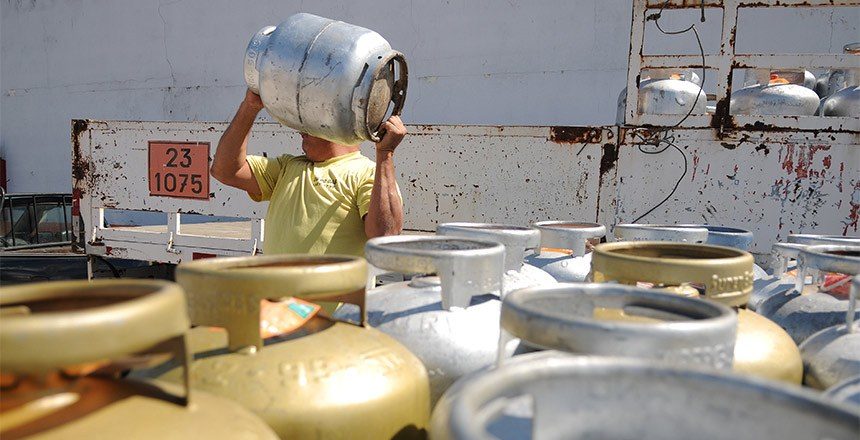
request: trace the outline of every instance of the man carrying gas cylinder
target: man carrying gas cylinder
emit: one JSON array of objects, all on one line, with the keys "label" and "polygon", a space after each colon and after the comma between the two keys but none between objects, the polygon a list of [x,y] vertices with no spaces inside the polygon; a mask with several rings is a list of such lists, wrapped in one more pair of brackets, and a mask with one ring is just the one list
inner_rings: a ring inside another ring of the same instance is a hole
[{"label": "man carrying gas cylinder", "polygon": [[264,107],[260,96],[249,89],[229,126],[220,139],[211,168],[211,175],[220,182],[246,191],[254,201],[270,201],[265,221],[264,254],[293,253],[363,255],[365,242],[370,238],[400,234],[403,221],[402,201],[396,181],[393,157],[395,150],[407,133],[399,116],[391,116],[379,128],[385,134],[376,144],[376,163],[361,155],[358,145],[344,145],[302,133],[302,149],[305,154],[297,156],[286,154],[272,158],[245,154],[253,121]]}]

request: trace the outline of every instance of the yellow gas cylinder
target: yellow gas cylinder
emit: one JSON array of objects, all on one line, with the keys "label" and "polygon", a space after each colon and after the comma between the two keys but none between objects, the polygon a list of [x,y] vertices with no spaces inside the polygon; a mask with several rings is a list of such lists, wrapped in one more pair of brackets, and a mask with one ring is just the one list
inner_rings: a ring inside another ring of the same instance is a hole
[{"label": "yellow gas cylinder", "polygon": [[[363,310],[368,263],[362,258],[345,256],[278,255],[272,256],[209,259],[180,264],[176,271],[177,280],[187,293],[192,324],[197,325],[188,335],[194,358],[190,371],[194,387],[236,401],[262,418],[284,439],[322,438],[376,439],[422,437],[429,418],[430,402],[427,372],[418,358],[390,337],[366,325],[332,320],[313,303],[300,303],[298,307],[285,307],[282,312],[298,314],[299,326],[287,325],[287,334],[278,334],[278,321],[291,321],[272,312],[272,303],[292,297],[308,301],[332,301],[355,304]],[[161,374],[160,379],[177,382],[182,380],[181,370],[172,370]],[[267,310],[266,317],[261,321],[261,311]]]},{"label": "yellow gas cylinder", "polygon": [[2,402],[0,406],[0,439],[78,439],[276,439],[275,433],[258,418],[234,402],[200,392],[189,393],[187,374],[178,386],[119,378],[119,371],[171,358],[186,371],[190,357],[186,350],[185,334],[189,326],[185,299],[178,285],[161,281],[127,280],[107,280],[94,282],[78,281],[38,283],[0,289],[0,376],[2,380]]},{"label": "yellow gas cylinder", "polygon": [[592,259],[592,280],[596,282],[615,282],[634,285],[639,284],[687,295],[702,295],[707,298],[738,309],[738,326],[734,352],[734,371],[796,384],[801,384],[803,366],[798,347],[783,329],[771,321],[744,308],[752,291],[753,275],[753,257],[748,252],[726,247],[696,244],[664,242],[617,242],[601,244],[595,247]]}]

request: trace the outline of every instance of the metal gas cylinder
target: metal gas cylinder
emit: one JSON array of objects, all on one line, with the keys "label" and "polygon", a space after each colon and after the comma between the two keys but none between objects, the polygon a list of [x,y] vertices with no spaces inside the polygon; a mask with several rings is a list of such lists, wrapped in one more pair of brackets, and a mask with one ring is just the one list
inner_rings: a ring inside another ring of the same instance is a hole
[{"label": "metal gas cylinder", "polygon": [[[708,238],[705,244],[730,247],[746,251],[750,251],[749,250],[755,237],[751,231],[739,228],[713,225],[695,224],[682,224],[677,226],[681,227],[704,228],[708,230]],[[753,264],[754,280],[762,279],[768,277],[767,272],[757,264]]]},{"label": "metal gas cylinder", "polygon": [[855,376],[837,384],[827,390],[825,394],[827,397],[835,401],[854,405],[860,408],[860,376]]},{"label": "metal gas cylinder", "polygon": [[758,84],[746,87],[731,93],[730,113],[736,115],[776,115],[811,116],[815,114],[819,105],[819,97],[814,91],[804,86],[805,75],[803,70],[783,70],[770,72],[770,79],[766,81],[762,80]]},{"label": "metal gas cylinder", "polygon": [[[754,238],[752,232],[744,229],[713,225],[695,224],[650,225],[627,224],[616,226],[616,238],[620,240],[648,240],[703,243],[720,246],[726,246],[748,251]],[[768,276],[765,270],[755,264],[753,265],[754,279],[760,279]],[[663,234],[656,232],[647,233],[646,229],[666,229],[670,231]],[[707,231],[707,238],[703,241],[699,241],[702,228]],[[683,229],[690,229],[690,234],[684,234]]]},{"label": "metal gas cylinder", "polygon": [[[429,372],[431,394],[434,402],[459,376],[492,364],[496,356],[499,336],[500,291],[502,287],[505,257],[504,246],[498,243],[480,240],[451,237],[410,235],[373,238],[365,246],[366,257],[373,266],[393,272],[431,274],[436,276],[415,277],[411,281],[384,285],[367,293],[367,319],[369,324],[399,341],[419,357]],[[342,311],[335,315],[348,319],[356,319],[356,313]]]},{"label": "metal gas cylinder", "polygon": [[613,230],[614,236],[616,241],[662,241],[692,243],[703,243],[707,241],[709,233],[707,228],[701,227],[685,227],[669,224],[616,224]]},{"label": "metal gas cylinder", "polygon": [[[258,93],[270,115],[279,122],[298,131],[347,145],[357,144],[365,140],[379,141],[377,131],[389,108],[389,102],[394,102],[393,114],[400,114],[406,97],[407,81],[407,65],[403,54],[393,50],[387,41],[377,33],[361,27],[305,13],[298,13],[276,26],[266,26],[254,35],[246,50],[244,64],[245,82],[251,90]],[[399,67],[399,77],[395,79],[395,61]]]},{"label": "metal gas cylinder", "polygon": [[805,70],[804,71],[804,75],[803,86],[809,89],[814,91],[815,86],[817,81],[817,79],[813,73],[809,71]]},{"label": "metal gas cylinder", "polygon": [[613,284],[564,284],[540,286],[510,292],[503,300],[501,315],[500,365],[509,355],[539,350],[557,350],[572,354],[640,358],[664,361],[676,364],[695,364],[724,369],[731,369],[736,336],[737,314],[727,306],[710,301],[685,297],[649,289]]},{"label": "metal gas cylinder", "polygon": [[[846,71],[842,69],[831,69],[819,76],[814,87],[815,91],[820,98],[822,102],[833,93],[847,86],[846,81]],[[860,43],[852,43],[843,46],[843,53],[846,54],[860,55]]]},{"label": "metal gas cylinder", "polygon": [[[198,391],[190,392],[187,370],[190,357],[186,349],[186,335],[189,325],[183,291],[173,283],[143,280],[99,280],[51,282],[4,287],[0,292],[0,370],[3,380],[3,404],[0,410],[0,435],[4,440],[20,438],[47,439],[98,438],[173,439],[203,438],[220,439],[276,439],[275,434],[259,419],[233,402]],[[171,358],[184,372],[178,386],[119,378],[119,372],[165,358]]]},{"label": "metal gas cylinder", "polygon": [[[191,371],[194,387],[230,398],[257,414],[283,438],[363,438],[420,437],[429,416],[429,390],[426,371],[417,358],[392,338],[363,324],[363,309],[359,314],[358,325],[333,320],[311,306],[285,307],[283,313],[298,315],[307,321],[292,332],[279,335],[277,314],[261,319],[262,306],[287,297],[301,298],[310,301],[335,301],[360,305],[364,303],[367,266],[365,259],[349,256],[276,255],[259,257],[238,257],[201,260],[180,264],[177,269],[177,280],[187,291],[191,321],[197,326],[188,335],[195,356]],[[181,381],[181,372],[174,368],[159,377],[171,381]],[[264,329],[269,336],[264,340],[261,333]]]},{"label": "metal gas cylinder", "polygon": [[772,247],[771,255],[773,272],[770,276],[755,280],[754,289],[747,306],[749,310],[757,311],[760,306],[766,299],[778,294],[787,292],[795,287],[796,281],[794,260],[799,256],[801,250],[809,245],[836,244],[860,246],[860,239],[853,237],[830,235],[800,234],[791,234],[787,237],[788,243],[775,243]]},{"label": "metal gas cylinder", "polygon": [[674,226],[682,228],[705,228],[708,232],[706,243],[711,245],[732,247],[741,250],[748,251],[754,239],[753,233],[745,229],[722,226],[702,224],[680,224]]},{"label": "metal gas cylinder", "polygon": [[856,117],[860,116],[860,69],[848,69],[845,74],[845,87],[833,93],[823,101],[821,103],[819,114],[823,116]]},{"label": "metal gas cylinder", "polygon": [[[763,83],[762,79],[767,80],[770,74],[770,71],[766,69],[749,69],[745,71],[743,85],[744,87]],[[807,70],[803,70],[803,79],[801,84],[805,87],[816,92],[817,94],[816,88],[818,84],[818,78],[811,72]]]},{"label": "metal gas cylinder", "polygon": [[772,296],[783,293],[793,288],[796,282],[796,278],[793,273],[788,271],[791,260],[795,260],[806,245],[791,243],[776,243],[772,246],[771,257],[774,262],[773,267],[773,274],[767,277],[754,280],[754,287],[747,305],[748,310],[757,311],[763,302]]},{"label": "metal gas cylinder", "polygon": [[[495,438],[494,433],[508,434],[502,427],[516,426],[527,432],[518,438],[549,439],[703,439],[811,439],[856,440],[860,423],[860,408],[835,402],[809,390],[714,370],[707,371],[632,359],[624,359],[548,356],[543,353],[532,353],[495,369],[465,378],[435,407],[429,437],[434,440],[471,440]],[[510,411],[523,401],[527,402],[529,413],[512,415]]]},{"label": "metal gas cylinder", "polygon": [[[649,71],[648,77],[640,80],[638,95],[638,114],[672,114],[685,115],[691,111],[695,114],[706,114],[707,97],[701,87],[698,75],[691,71],[680,72],[675,69],[654,69]],[[627,88],[624,88],[619,96],[617,106],[617,121],[623,124],[626,105]]]},{"label": "metal gas cylinder", "polygon": [[[661,289],[690,296],[703,296],[731,307],[741,307],[746,304],[753,287],[753,256],[747,252],[727,247],[680,243],[654,242],[618,242],[601,244],[595,247],[592,259],[592,279],[596,282],[607,282],[614,281],[624,284],[646,283]],[[788,334],[772,322],[748,310],[740,308],[738,312],[738,328],[734,351],[734,371],[792,383],[800,383],[802,376],[802,363],[799,350]]]},{"label": "metal gas cylinder", "polygon": [[548,273],[530,264],[524,263],[526,252],[540,248],[541,234],[537,229],[512,225],[477,223],[453,222],[451,223],[443,223],[437,226],[437,235],[480,239],[502,243],[505,247],[505,270],[503,288],[504,294],[517,289],[546,284],[556,284],[556,279]]},{"label": "metal gas cylinder", "polygon": [[860,323],[855,323],[856,305],[856,299],[860,291],[860,278],[855,277],[852,281],[849,303],[845,315],[845,322],[822,330],[807,338],[800,346],[805,368],[805,376],[804,381],[806,385],[821,389],[826,389],[852,377],[860,377]]},{"label": "metal gas cylinder", "polygon": [[[757,312],[780,325],[799,344],[813,334],[825,328],[839,324],[843,321],[849,299],[835,289],[839,284],[850,282],[849,277],[860,273],[860,246],[817,245],[802,248],[798,257],[798,270],[794,288],[769,297],[759,305]],[[823,275],[827,272],[845,275],[836,283],[825,284],[826,279]],[[806,275],[812,275],[813,284],[805,285]]]},{"label": "metal gas cylinder", "polygon": [[595,241],[605,236],[606,230],[604,226],[596,223],[586,223],[570,221],[545,221],[535,223],[534,227],[540,231],[540,242],[539,251],[525,258],[525,262],[545,271],[561,282],[581,282],[585,280],[590,270],[591,260],[591,253],[587,245],[589,241]]},{"label": "metal gas cylinder", "polygon": [[793,243],[807,245],[823,245],[828,244],[841,245],[860,245],[860,237],[836,235],[804,234],[790,234],[787,238],[788,243]]}]

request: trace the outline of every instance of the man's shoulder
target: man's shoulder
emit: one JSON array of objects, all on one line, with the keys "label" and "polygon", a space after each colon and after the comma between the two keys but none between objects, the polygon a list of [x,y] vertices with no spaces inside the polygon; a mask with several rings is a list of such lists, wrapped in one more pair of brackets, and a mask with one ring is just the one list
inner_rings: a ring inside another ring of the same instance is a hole
[{"label": "man's shoulder", "polygon": [[276,159],[282,162],[286,162],[294,160],[298,157],[301,157],[292,154],[286,153],[279,155]]},{"label": "man's shoulder", "polygon": [[361,172],[376,168],[376,163],[360,153],[358,154],[350,155],[350,157],[343,160],[340,160],[336,163],[332,166],[342,172],[350,173]]},{"label": "man's shoulder", "polygon": [[346,173],[366,174],[369,172],[374,172],[376,163],[360,153],[356,155],[349,158],[349,159],[338,164],[338,168],[342,169]]},{"label": "man's shoulder", "polygon": [[296,166],[295,165],[301,166],[304,165],[308,165],[312,163],[305,155],[297,155],[287,153],[279,155],[275,159],[280,163],[281,167],[285,167],[288,165]]}]

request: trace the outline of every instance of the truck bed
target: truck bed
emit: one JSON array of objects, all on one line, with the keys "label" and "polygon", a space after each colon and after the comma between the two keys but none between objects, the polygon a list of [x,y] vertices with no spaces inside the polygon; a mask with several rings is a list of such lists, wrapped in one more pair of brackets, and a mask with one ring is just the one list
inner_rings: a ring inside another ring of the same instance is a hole
[{"label": "truck bed", "polygon": [[[180,230],[182,235],[188,235],[208,237],[243,239],[247,239],[251,237],[251,221],[237,221],[233,222],[208,222],[188,224],[182,224]],[[165,223],[158,225],[134,226],[115,226],[111,229],[128,231],[132,231],[156,233],[168,233],[168,227]]]}]

